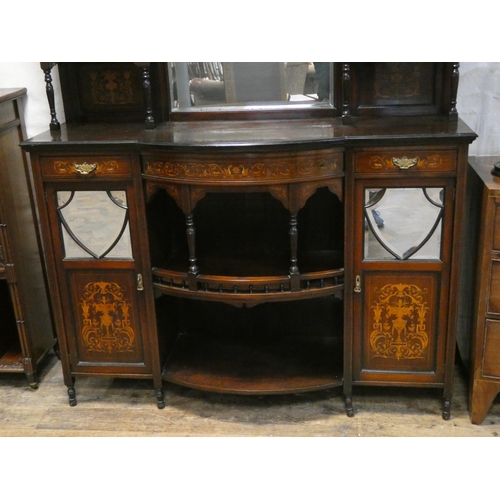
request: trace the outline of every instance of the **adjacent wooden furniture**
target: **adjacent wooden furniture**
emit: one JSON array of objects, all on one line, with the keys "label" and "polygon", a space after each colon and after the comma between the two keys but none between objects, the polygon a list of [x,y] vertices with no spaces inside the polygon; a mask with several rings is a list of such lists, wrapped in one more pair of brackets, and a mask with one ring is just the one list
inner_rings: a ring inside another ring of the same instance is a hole
[{"label": "adjacent wooden furniture", "polygon": [[31,387],[37,388],[37,367],[45,355],[55,345],[55,334],[52,325],[35,210],[26,155],[18,145],[26,137],[23,110],[23,100],[26,94],[26,89],[0,89],[0,324],[0,372],[17,372],[25,374]]},{"label": "adjacent wooden furniture", "polygon": [[465,238],[466,254],[467,259],[463,267],[463,295],[461,303],[463,314],[459,331],[458,342],[461,356],[470,372],[469,411],[472,424],[482,424],[496,396],[500,391],[500,253],[500,177],[491,174],[495,164],[500,161],[500,157],[471,157],[468,174],[467,215]]},{"label": "adjacent wooden furniture", "polygon": [[[65,379],[72,404],[76,404],[74,378],[81,375],[143,377],[152,378],[159,408],[163,406],[162,380],[199,389],[244,394],[278,394],[344,386],[347,415],[353,415],[352,394],[356,385],[400,385],[441,388],[444,397],[443,418],[450,416],[455,344],[459,267],[468,145],[476,136],[454,113],[454,65],[443,62],[374,66],[375,82],[394,82],[372,101],[359,100],[355,91],[370,84],[358,81],[359,67],[351,76],[349,64],[340,65],[344,79],[336,93],[346,107],[331,110],[331,117],[234,121],[218,120],[213,113],[199,121],[156,123],[154,131],[139,123],[67,123],[22,144],[31,155]],[[420,87],[421,70],[433,73],[440,86]],[[396,86],[402,70],[416,85]],[[397,114],[413,116],[382,116],[399,103]],[[356,103],[366,101],[365,111]]]}]

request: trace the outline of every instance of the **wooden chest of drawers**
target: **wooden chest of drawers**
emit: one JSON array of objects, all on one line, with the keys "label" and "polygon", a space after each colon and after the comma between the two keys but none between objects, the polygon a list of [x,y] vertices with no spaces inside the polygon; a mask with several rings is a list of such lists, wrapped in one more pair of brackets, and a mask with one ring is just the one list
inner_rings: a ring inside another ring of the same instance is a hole
[{"label": "wooden chest of drawers", "polygon": [[463,266],[462,284],[465,290],[469,289],[470,293],[462,298],[462,327],[458,337],[461,356],[470,368],[470,386],[469,409],[472,424],[482,424],[496,396],[500,391],[500,178],[491,174],[494,163],[500,161],[500,157],[478,157],[470,160],[469,173],[469,184],[467,215],[468,216],[465,246],[468,250],[466,256],[468,262],[476,260],[476,267]]}]

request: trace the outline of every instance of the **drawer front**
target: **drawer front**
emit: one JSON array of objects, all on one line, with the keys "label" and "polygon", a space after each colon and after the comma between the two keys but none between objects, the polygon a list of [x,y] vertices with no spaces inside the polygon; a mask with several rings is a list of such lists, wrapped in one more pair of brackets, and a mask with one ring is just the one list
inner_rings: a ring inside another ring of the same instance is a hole
[{"label": "drawer front", "polygon": [[500,314],[500,260],[492,260],[490,270],[490,282],[488,300],[487,302],[488,306],[488,314]]},{"label": "drawer front", "polygon": [[200,183],[217,183],[224,182],[229,184],[248,183],[260,184],[265,183],[283,183],[322,179],[342,175],[343,169],[343,151],[335,149],[291,153],[287,154],[263,153],[246,154],[242,153],[232,155],[215,153],[203,155],[181,154],[168,154],[148,156],[143,159],[143,171],[147,176],[167,178],[174,181]]},{"label": "drawer front", "polygon": [[495,251],[500,251],[500,206],[497,204],[500,202],[495,199],[495,214],[494,219],[493,240],[492,249]]},{"label": "drawer front", "polygon": [[482,375],[488,377],[493,377],[500,378],[500,321],[488,320],[487,319],[485,329],[485,335],[483,347],[483,358]]},{"label": "drawer front", "polygon": [[65,178],[88,179],[95,176],[100,177],[122,177],[131,175],[131,163],[128,156],[111,156],[107,157],[81,156],[76,156],[72,157],[53,157],[41,159],[41,167],[43,178]]},{"label": "drawer front", "polygon": [[354,157],[355,171],[361,173],[374,173],[389,174],[409,172],[423,172],[427,173],[434,172],[442,173],[455,172],[457,163],[457,150],[449,150],[429,149],[397,147],[399,148],[375,149],[367,149],[356,151]]}]

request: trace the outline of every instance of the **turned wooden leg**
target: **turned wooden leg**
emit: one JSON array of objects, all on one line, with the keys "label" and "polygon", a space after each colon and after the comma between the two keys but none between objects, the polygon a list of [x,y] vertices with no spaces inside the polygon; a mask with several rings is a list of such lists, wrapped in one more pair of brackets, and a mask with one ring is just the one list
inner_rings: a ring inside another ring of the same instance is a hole
[{"label": "turned wooden leg", "polygon": [[58,341],[56,341],[53,347],[53,350],[58,359],[61,360],[61,353]]},{"label": "turned wooden leg", "polygon": [[76,394],[75,388],[72,386],[67,388],[69,389],[67,390],[69,398],[69,403],[72,407],[77,405]]},{"label": "turned wooden leg", "polygon": [[29,384],[32,389],[38,389],[38,382],[37,375],[34,371],[33,373],[26,373],[26,376]]},{"label": "turned wooden leg", "polygon": [[345,394],[344,396],[345,410],[347,416],[349,417],[353,417],[354,413],[352,401],[352,395],[350,394]]},{"label": "turned wooden leg", "polygon": [[472,385],[469,399],[470,403],[469,411],[471,422],[478,425],[483,422],[496,396],[500,390],[500,385],[496,382],[492,382],[481,380],[474,380]]},{"label": "turned wooden leg", "polygon": [[156,393],[157,405],[158,409],[164,409],[165,406],[163,389],[162,388],[158,388],[156,389]]},{"label": "turned wooden leg", "polygon": [[443,420],[449,420],[451,416],[451,400],[446,398],[443,398],[442,415]]}]

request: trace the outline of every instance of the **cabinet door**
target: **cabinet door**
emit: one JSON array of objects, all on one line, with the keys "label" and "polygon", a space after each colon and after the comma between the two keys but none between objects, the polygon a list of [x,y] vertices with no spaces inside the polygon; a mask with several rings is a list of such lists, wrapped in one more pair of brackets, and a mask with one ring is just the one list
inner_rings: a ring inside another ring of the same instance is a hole
[{"label": "cabinet door", "polygon": [[140,251],[136,213],[133,208],[133,191],[126,186],[99,189],[99,185],[86,189],[67,185],[47,189],[48,200],[55,200],[50,209],[53,238],[57,235],[55,247],[56,259],[62,263],[58,268],[58,278],[72,373],[107,373],[121,375],[151,373],[151,362],[145,323],[147,307],[144,295],[143,270],[144,266]]},{"label": "cabinet door", "polygon": [[355,381],[370,383],[432,384],[442,382],[446,337],[449,279],[449,249],[453,195],[452,182],[446,180],[428,181],[409,179],[402,185],[397,181],[359,181],[356,190],[356,237],[354,269],[353,320],[353,377]]}]

